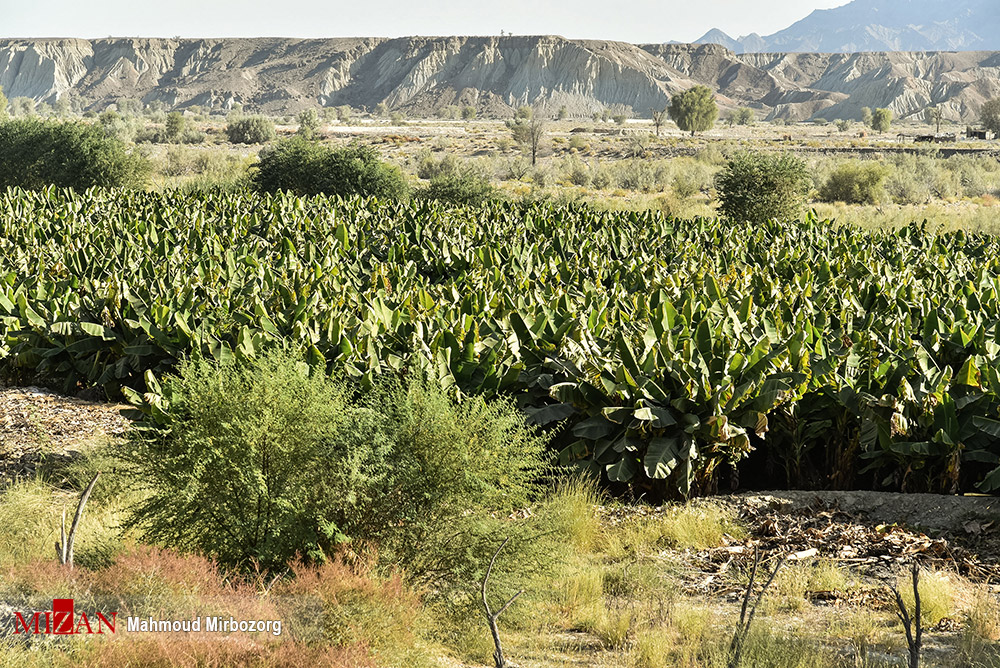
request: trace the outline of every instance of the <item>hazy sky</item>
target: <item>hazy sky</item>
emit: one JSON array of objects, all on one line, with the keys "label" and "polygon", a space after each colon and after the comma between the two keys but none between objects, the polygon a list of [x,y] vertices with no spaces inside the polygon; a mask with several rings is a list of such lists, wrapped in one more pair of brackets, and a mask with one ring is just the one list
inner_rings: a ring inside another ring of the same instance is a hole
[{"label": "hazy sky", "polygon": [[769,35],[818,9],[844,5],[848,0],[769,0],[760,3],[747,0],[582,0],[572,1],[520,0],[440,0],[433,2],[406,0],[153,0],[0,0],[0,37],[87,37],[128,36],[241,37],[264,36],[303,37],[498,34],[502,30],[516,34],[558,34],[570,38],[599,38],[638,42],[693,41],[715,26],[735,36],[753,32]]}]

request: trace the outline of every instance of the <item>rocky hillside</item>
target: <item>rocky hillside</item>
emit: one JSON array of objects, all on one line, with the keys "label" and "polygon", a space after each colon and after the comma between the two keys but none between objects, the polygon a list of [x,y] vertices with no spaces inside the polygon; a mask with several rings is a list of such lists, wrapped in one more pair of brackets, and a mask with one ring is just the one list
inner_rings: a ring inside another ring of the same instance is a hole
[{"label": "rocky hillside", "polygon": [[825,10],[817,10],[788,28],[768,36],[753,34],[735,39],[717,29],[713,29],[696,42],[720,44],[736,52],[842,52],[989,50],[1000,50],[1000,5],[994,0],[855,0],[843,6]]},{"label": "rocky hillside", "polygon": [[663,108],[672,94],[700,83],[717,90],[722,107],[752,106],[765,118],[857,118],[862,107],[890,107],[900,118],[920,113],[929,104],[943,105],[950,120],[972,121],[984,99],[1000,94],[1000,53],[740,54],[717,45],[634,45],[621,42],[570,40],[554,36],[517,37],[371,38],[313,40],[275,39],[212,39],[0,40],[0,84],[9,98],[25,96],[50,103],[65,95],[77,95],[89,108],[100,109],[121,98],[162,101],[172,108],[199,105],[225,109],[237,104],[271,113],[285,113],[316,105],[344,105],[372,109],[381,102],[412,114],[429,114],[447,105],[473,105],[484,115],[506,115],[519,104],[545,103],[554,109],[565,106],[572,115],[587,115],[607,107],[629,107],[644,117],[653,108]]}]

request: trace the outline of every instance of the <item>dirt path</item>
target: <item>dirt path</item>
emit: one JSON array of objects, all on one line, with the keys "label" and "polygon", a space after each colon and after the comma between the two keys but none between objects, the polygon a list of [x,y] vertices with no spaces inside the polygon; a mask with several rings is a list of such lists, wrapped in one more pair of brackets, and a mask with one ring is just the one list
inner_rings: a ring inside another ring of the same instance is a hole
[{"label": "dirt path", "polygon": [[62,396],[38,387],[16,388],[0,388],[0,481],[32,474],[41,456],[53,453],[67,455],[107,438],[122,435],[128,426],[128,420],[121,415],[124,405],[93,402]]}]

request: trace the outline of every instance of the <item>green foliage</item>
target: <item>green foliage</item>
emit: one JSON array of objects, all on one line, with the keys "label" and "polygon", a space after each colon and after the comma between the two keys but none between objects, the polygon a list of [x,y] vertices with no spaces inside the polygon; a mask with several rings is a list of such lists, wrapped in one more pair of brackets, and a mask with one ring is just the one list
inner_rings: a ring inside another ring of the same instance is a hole
[{"label": "green foliage", "polygon": [[471,120],[475,119],[477,115],[477,111],[475,107],[471,106],[464,106],[461,111],[461,115],[463,120]]},{"label": "green foliage", "polygon": [[879,204],[886,198],[885,183],[890,171],[882,164],[877,162],[846,162],[835,168],[819,190],[819,199],[826,202],[844,202],[850,204]]},{"label": "green foliage", "polygon": [[845,119],[841,119],[836,122],[836,126],[839,132],[843,133],[848,131],[851,127],[851,121]]},{"label": "green foliage", "polygon": [[860,119],[863,125],[870,127],[872,126],[873,118],[873,114],[871,109],[867,107],[863,107],[861,110],[861,115]]},{"label": "green foliage", "polygon": [[984,103],[980,111],[980,121],[985,128],[1000,136],[1000,98],[993,98]]},{"label": "green foliage", "polygon": [[537,158],[545,132],[545,123],[540,114],[534,112],[531,107],[520,107],[515,118],[506,121],[506,126],[510,129],[512,137],[531,158],[532,165],[537,164]]},{"label": "green foliage", "polygon": [[17,117],[28,117],[36,114],[36,104],[34,99],[28,97],[20,96],[12,99],[9,106],[11,115]]},{"label": "green foliage", "polygon": [[298,126],[297,134],[307,140],[314,139],[320,127],[320,121],[318,112],[313,107],[300,112],[297,117]]},{"label": "green foliage", "polygon": [[176,141],[185,129],[186,120],[181,112],[174,111],[167,115],[165,129],[166,137],[168,141]]},{"label": "green foliage", "polygon": [[144,185],[149,169],[148,163],[138,154],[128,152],[121,142],[105,134],[101,127],[77,122],[45,122],[31,118],[13,120],[0,125],[0,153],[4,158],[0,163],[0,188],[13,187],[37,189],[52,185],[82,190],[95,186],[135,188]]},{"label": "green foliage", "polygon": [[719,210],[726,219],[761,223],[769,219],[792,220],[799,218],[809,187],[809,175],[805,164],[800,158],[788,153],[772,154],[744,152],[735,155],[716,177],[716,186],[720,203]]},{"label": "green foliage", "polygon": [[6,121],[9,117],[8,106],[8,101],[6,97],[3,92],[2,86],[0,86],[0,122]]},{"label": "green foliage", "polygon": [[263,116],[250,116],[237,118],[230,121],[225,130],[229,142],[235,144],[259,144],[272,141],[277,137],[273,121]]},{"label": "green foliage", "polygon": [[346,387],[284,355],[270,354],[243,361],[186,363],[162,385],[162,393],[146,403],[146,420],[124,451],[132,476],[150,493],[135,510],[131,520],[154,541],[212,555],[224,564],[248,566],[253,559],[269,568],[284,564],[299,554],[310,560],[324,560],[344,541],[375,544],[396,563],[413,561],[428,537],[471,511],[508,513],[529,503],[537,491],[536,481],[544,469],[544,441],[528,428],[510,403],[470,399],[458,405],[435,386],[412,380],[407,385],[385,379],[356,396]]},{"label": "green foliage", "polygon": [[707,87],[699,85],[676,95],[671,99],[668,109],[669,116],[681,130],[693,134],[709,130],[713,127],[718,115],[718,109],[713,92]]},{"label": "green foliage", "polygon": [[301,195],[327,194],[344,196],[359,195],[391,199],[405,197],[407,190],[406,180],[397,167],[381,160],[375,150],[368,146],[356,145],[332,148],[309,142],[299,136],[280,142],[273,147],[262,152],[252,178],[254,186],[260,192],[288,191]]},{"label": "green foliage", "polygon": [[740,107],[733,112],[730,117],[731,123],[741,126],[753,125],[756,119],[754,111],[750,108],[746,107]]},{"label": "green foliage", "polygon": [[871,126],[876,132],[884,133],[890,129],[893,118],[893,114],[891,110],[884,108],[878,108],[872,113]]},{"label": "green foliage", "polygon": [[473,169],[461,169],[442,173],[433,177],[427,187],[418,192],[418,196],[426,199],[437,200],[454,204],[476,206],[481,204],[490,199],[496,198],[499,194],[488,178]]},{"label": "green foliage", "polygon": [[[936,234],[921,226],[873,232],[820,221],[671,220],[656,212],[604,212],[581,207],[491,201],[471,210],[431,202],[262,196],[251,193],[37,192],[0,192],[0,375],[103,386],[113,395],[124,386],[143,392],[182,358],[249,359],[277,346],[300,350],[308,361],[372,387],[379,376],[416,367],[454,395],[512,396],[534,424],[553,430],[562,461],[651,496],[711,490],[727,467],[761,446],[782,476],[800,486],[864,486],[931,491],[1000,489],[1000,348],[1000,239],[961,232]],[[974,171],[989,165],[964,161],[953,166]]]}]

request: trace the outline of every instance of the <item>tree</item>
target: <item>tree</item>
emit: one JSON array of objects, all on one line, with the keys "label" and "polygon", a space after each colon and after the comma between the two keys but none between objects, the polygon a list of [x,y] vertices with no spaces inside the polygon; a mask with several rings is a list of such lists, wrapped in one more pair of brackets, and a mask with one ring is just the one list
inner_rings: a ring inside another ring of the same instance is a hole
[{"label": "tree", "polygon": [[980,112],[980,121],[984,127],[1000,136],[1000,98],[994,98],[984,103]]},{"label": "tree", "polygon": [[893,118],[893,115],[892,111],[886,108],[879,108],[873,111],[871,128],[880,133],[886,132],[890,129]]},{"label": "tree", "polygon": [[540,145],[545,133],[545,125],[540,114],[534,113],[530,107],[523,107],[518,110],[517,118],[506,121],[507,127],[511,130],[514,141],[521,145],[522,150],[530,154],[532,166],[536,164]]},{"label": "tree", "polygon": [[175,111],[168,114],[166,119],[165,134],[165,139],[169,142],[174,142],[178,140],[186,125],[186,120],[181,112]]},{"label": "tree", "polygon": [[744,152],[735,155],[716,177],[716,187],[720,202],[720,211],[726,219],[762,223],[774,218],[781,220],[794,220],[799,216],[811,183],[805,162],[791,153],[769,154],[753,152]]},{"label": "tree", "polygon": [[755,115],[753,110],[747,107],[740,107],[732,113],[730,117],[731,121],[737,125],[742,126],[752,125],[755,121]]},{"label": "tree", "polygon": [[55,114],[61,118],[67,118],[73,111],[73,103],[69,95],[65,94],[57,99],[54,105]]},{"label": "tree", "polygon": [[261,116],[252,116],[233,119],[227,126],[225,132],[230,143],[237,144],[254,144],[265,143],[276,138],[276,133],[273,122],[268,118]]},{"label": "tree", "polygon": [[320,124],[319,116],[315,108],[310,108],[302,111],[297,115],[298,127],[297,134],[308,140],[314,139],[318,132]]},{"label": "tree", "polygon": [[7,120],[9,116],[8,113],[8,101],[6,97],[3,92],[2,86],[0,86],[0,122]]},{"label": "tree", "polygon": [[940,128],[943,118],[943,110],[937,106],[932,106],[927,108],[925,115],[926,123],[935,125],[936,129],[936,133],[940,134]]},{"label": "tree", "polygon": [[475,107],[471,106],[464,106],[461,111],[461,115],[463,120],[471,120],[475,119],[477,115],[477,111]]},{"label": "tree", "polygon": [[117,101],[117,108],[122,114],[135,115],[139,114],[142,111],[143,105],[140,100],[132,98],[122,98]]},{"label": "tree", "polygon": [[13,98],[10,102],[10,111],[12,116],[23,117],[35,115],[35,100],[31,98],[21,96]]},{"label": "tree", "polygon": [[861,121],[866,127],[871,127],[873,118],[872,110],[866,106],[861,109]]},{"label": "tree", "polygon": [[696,86],[673,97],[668,108],[668,113],[670,117],[682,131],[690,132],[693,137],[697,132],[707,131],[712,128],[718,116],[718,108],[712,91],[704,86]]},{"label": "tree", "polygon": [[568,118],[568,108],[564,105],[559,108],[557,115],[557,120],[564,120]]},{"label": "tree", "polygon": [[336,108],[337,118],[338,121],[345,124],[350,122],[352,114],[352,110],[350,106],[346,105],[342,105]]},{"label": "tree", "polygon": [[398,168],[382,161],[373,147],[357,145],[334,148],[308,141],[299,136],[282,141],[272,148],[262,152],[252,175],[253,186],[260,192],[289,191],[298,195],[311,195],[322,194],[346,196],[358,195],[379,197],[385,199],[399,199],[407,194],[407,182]]},{"label": "tree", "polygon": [[149,169],[147,161],[135,152],[129,152],[123,142],[106,134],[100,125],[77,122],[45,122],[33,117],[0,124],[0,154],[4,159],[0,161],[0,189],[11,187],[38,189],[51,185],[82,190],[95,186],[112,188],[123,187],[135,188],[144,186]]},{"label": "tree", "polygon": [[661,129],[667,119],[667,110],[666,108],[662,110],[651,109],[651,116],[655,131],[656,136],[659,137]]}]

